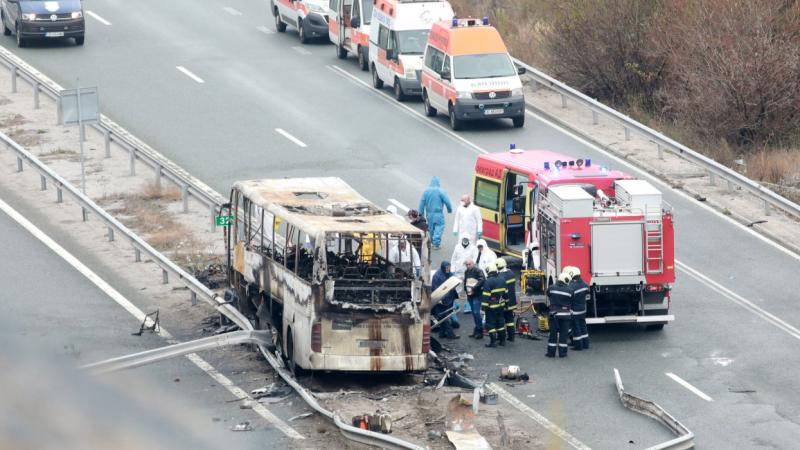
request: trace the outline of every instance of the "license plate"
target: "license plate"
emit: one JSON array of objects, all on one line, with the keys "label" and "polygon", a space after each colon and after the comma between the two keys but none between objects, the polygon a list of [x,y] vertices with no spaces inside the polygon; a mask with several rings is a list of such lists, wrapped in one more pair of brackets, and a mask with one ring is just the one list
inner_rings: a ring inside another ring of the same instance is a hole
[{"label": "license plate", "polygon": [[504,113],[504,109],[500,108],[501,109],[485,109],[484,112],[485,115],[497,115],[502,114]]},{"label": "license plate", "polygon": [[381,340],[358,340],[358,347],[361,348],[377,349],[381,349],[385,348],[386,342]]},{"label": "license plate", "polygon": [[44,35],[47,37],[62,37],[64,36],[64,32],[48,32]]}]

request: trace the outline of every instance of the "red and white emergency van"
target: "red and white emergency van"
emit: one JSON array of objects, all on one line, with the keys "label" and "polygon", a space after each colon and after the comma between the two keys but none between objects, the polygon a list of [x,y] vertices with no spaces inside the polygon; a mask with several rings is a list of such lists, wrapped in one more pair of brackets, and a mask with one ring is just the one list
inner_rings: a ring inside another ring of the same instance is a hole
[{"label": "red and white emergency van", "polygon": [[275,18],[277,32],[286,32],[287,24],[295,27],[298,31],[301,43],[307,43],[309,39],[326,36],[328,33],[328,2],[325,0],[271,0],[271,11]]},{"label": "red and white emergency van", "polygon": [[329,40],[334,44],[338,58],[345,59],[348,53],[356,54],[360,68],[365,71],[369,69],[368,58],[368,53],[370,29],[374,0],[330,0],[329,7],[330,13],[328,25]]},{"label": "red and white emergency van", "polygon": [[499,33],[489,24],[488,19],[454,19],[435,23],[429,33],[421,76],[422,94],[426,116],[435,117],[439,111],[448,114],[451,127],[455,130],[462,128],[465,121],[510,118],[516,128],[524,126],[525,116],[525,103],[522,85],[519,75],[525,72],[524,68],[515,66]]},{"label": "red and white emergency van", "polygon": [[444,20],[451,20],[454,15],[451,5],[445,0],[376,0],[374,5],[369,43],[369,62],[374,88],[381,89],[385,83],[393,88],[395,97],[398,101],[402,101],[409,95],[420,95],[421,91],[419,73],[422,69],[423,57],[432,24]]},{"label": "red and white emergency van", "polygon": [[591,286],[591,300],[588,306],[587,323],[637,322],[660,328],[675,317],[669,314],[671,288],[675,280],[673,214],[670,206],[664,202],[660,192],[645,180],[638,180],[622,172],[599,167],[590,161],[543,150],[512,151],[479,155],[473,179],[474,202],[480,208],[483,221],[483,237],[491,247],[504,254],[521,258],[524,268],[544,271],[545,287],[553,282],[565,266],[578,266],[585,282]]}]

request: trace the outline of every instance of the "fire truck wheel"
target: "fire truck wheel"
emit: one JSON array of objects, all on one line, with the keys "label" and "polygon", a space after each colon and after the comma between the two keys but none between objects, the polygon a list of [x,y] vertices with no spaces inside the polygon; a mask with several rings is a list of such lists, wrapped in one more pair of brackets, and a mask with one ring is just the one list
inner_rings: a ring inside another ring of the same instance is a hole
[{"label": "fire truck wheel", "polygon": [[302,19],[298,19],[298,29],[299,39],[302,44],[304,44],[308,43],[308,39],[306,36]]},{"label": "fire truck wheel", "polygon": [[394,95],[397,101],[402,102],[406,100],[406,96],[402,89],[399,79],[395,76],[394,85]]},{"label": "fire truck wheel", "polygon": [[382,89],[384,84],[382,80],[380,78],[376,68],[374,64],[371,65],[372,82],[374,88],[378,89]]},{"label": "fire truck wheel", "polygon": [[455,110],[453,106],[451,104],[449,107],[449,119],[451,128],[455,131],[461,130],[463,127],[463,122],[459,119],[456,116]]},{"label": "fire truck wheel", "polygon": [[282,20],[279,13],[276,8],[275,15],[276,25],[276,29],[277,31],[282,33],[286,31],[287,24],[282,21]]},{"label": "fire truck wheel", "polygon": [[339,59],[346,59],[347,55],[347,51],[344,47],[340,45],[336,45],[335,47],[337,56]]},{"label": "fire truck wheel", "polygon": [[366,71],[369,69],[368,64],[368,59],[365,53],[366,51],[364,48],[359,46],[358,49],[358,63],[362,71]]},{"label": "fire truck wheel", "polygon": [[518,117],[515,117],[512,119],[514,128],[521,128],[524,126],[525,120],[525,116],[524,114]]},{"label": "fire truck wheel", "polygon": [[435,117],[437,114],[437,110],[431,106],[427,93],[424,89],[422,94],[424,107],[426,116],[431,117]]}]

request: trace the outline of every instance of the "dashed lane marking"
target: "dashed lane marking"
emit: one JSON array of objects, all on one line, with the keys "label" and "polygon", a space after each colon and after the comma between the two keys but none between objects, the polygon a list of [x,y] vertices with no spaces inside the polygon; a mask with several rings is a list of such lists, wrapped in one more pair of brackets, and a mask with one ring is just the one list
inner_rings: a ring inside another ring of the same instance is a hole
[{"label": "dashed lane marking", "polygon": [[112,24],[108,21],[92,11],[87,10],[86,13],[89,16],[93,18],[102,24],[106,26],[111,26]]},{"label": "dashed lane marking", "polygon": [[190,71],[184,67],[182,66],[176,66],[176,69],[183,73],[193,80],[200,84],[204,83],[204,80]]},{"label": "dashed lane marking", "polygon": [[711,397],[704,393],[700,390],[683,379],[673,373],[666,373],[664,374],[670,378],[696,395],[706,401],[709,402],[714,401]]},{"label": "dashed lane marking", "polygon": [[286,131],[280,128],[275,128],[275,131],[302,148],[306,148],[307,146],[304,142],[295,137]]}]

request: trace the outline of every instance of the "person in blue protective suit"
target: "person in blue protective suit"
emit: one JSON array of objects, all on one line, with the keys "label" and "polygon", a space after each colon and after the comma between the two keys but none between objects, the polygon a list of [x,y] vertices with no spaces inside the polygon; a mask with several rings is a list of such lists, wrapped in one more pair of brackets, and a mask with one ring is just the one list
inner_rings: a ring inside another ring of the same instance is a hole
[{"label": "person in blue protective suit", "polygon": [[446,193],[441,189],[438,177],[434,176],[431,181],[429,187],[423,192],[418,209],[421,215],[427,219],[433,248],[438,250],[441,245],[441,240],[444,229],[445,222],[444,209],[446,207],[448,213],[452,213],[452,208],[451,203]]},{"label": "person in blue protective suit", "polygon": [[[433,307],[431,312],[436,319],[440,321],[447,316],[454,306],[454,302],[458,296],[454,288],[441,298],[440,302]],[[450,261],[442,261],[439,270],[437,270],[432,279],[431,288],[432,292],[441,286],[446,280],[452,276],[450,269]],[[442,322],[439,326],[439,338],[456,339],[460,338],[453,331],[453,322],[449,319]]]}]

